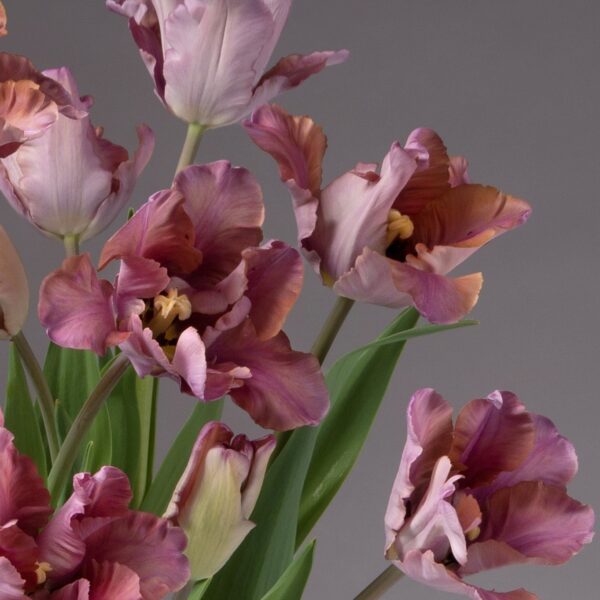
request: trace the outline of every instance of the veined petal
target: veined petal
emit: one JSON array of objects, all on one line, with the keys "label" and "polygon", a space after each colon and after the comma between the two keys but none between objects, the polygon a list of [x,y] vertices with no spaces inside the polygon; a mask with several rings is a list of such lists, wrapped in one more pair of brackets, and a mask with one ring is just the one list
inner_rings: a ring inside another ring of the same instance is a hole
[{"label": "veined petal", "polygon": [[90,349],[101,355],[105,353],[108,347],[120,344],[127,338],[128,334],[117,330],[112,305],[113,286],[107,281],[98,279],[88,253],[83,255],[67,258],[61,268],[49,274],[42,282],[38,310],[40,321],[45,328],[50,339],[61,346],[80,349]]},{"label": "veined petal", "polygon": [[100,563],[92,561],[91,567],[87,568],[85,574],[90,580],[90,587],[89,600],[143,600],[140,589],[140,579],[136,572],[124,565],[112,562],[104,562]]},{"label": "veined petal", "polygon": [[203,254],[203,261],[195,274],[186,278],[201,288],[217,283],[231,273],[239,264],[243,250],[249,247],[258,245],[262,238],[261,228],[264,218],[264,208],[261,188],[254,176],[246,169],[232,166],[228,161],[218,161],[209,164],[192,166],[183,170],[176,176],[173,186],[185,199],[185,207],[193,224],[195,235],[195,247]]},{"label": "veined petal", "polygon": [[78,580],[60,588],[61,589],[55,591],[49,596],[49,600],[90,600],[90,582],[85,579],[78,579]]},{"label": "veined petal", "polygon": [[264,44],[258,58],[255,63],[256,79],[257,82],[264,71],[269,61],[281,34],[287,20],[292,3],[292,0],[263,0],[263,2],[271,13],[273,22],[273,26],[270,39]]},{"label": "veined petal", "polygon": [[19,333],[24,324],[28,314],[29,306],[29,288],[25,270],[17,251],[3,227],[0,224],[0,339],[7,339]]}]

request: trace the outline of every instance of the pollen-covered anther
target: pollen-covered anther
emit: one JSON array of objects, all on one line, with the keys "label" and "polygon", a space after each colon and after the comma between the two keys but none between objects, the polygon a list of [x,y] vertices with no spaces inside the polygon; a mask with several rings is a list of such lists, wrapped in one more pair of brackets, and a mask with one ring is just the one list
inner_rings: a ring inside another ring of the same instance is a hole
[{"label": "pollen-covered anther", "polygon": [[468,541],[471,542],[475,541],[479,536],[481,533],[481,528],[477,526],[465,533],[465,536]]},{"label": "pollen-covered anther", "polygon": [[37,585],[43,585],[46,581],[48,572],[52,571],[51,565],[47,562],[36,562],[36,568],[35,572],[37,580]]},{"label": "pollen-covered anther", "polygon": [[155,297],[153,302],[154,306],[154,315],[149,324],[154,336],[158,336],[167,332],[176,318],[182,321],[190,318],[192,310],[190,301],[185,294],[179,294],[176,289],[169,289],[166,295],[162,294]]},{"label": "pollen-covered anther", "polygon": [[409,238],[413,235],[414,229],[414,225],[410,217],[401,213],[401,212],[396,209],[391,209],[388,215],[387,234],[386,245],[388,246],[396,239],[404,240]]}]

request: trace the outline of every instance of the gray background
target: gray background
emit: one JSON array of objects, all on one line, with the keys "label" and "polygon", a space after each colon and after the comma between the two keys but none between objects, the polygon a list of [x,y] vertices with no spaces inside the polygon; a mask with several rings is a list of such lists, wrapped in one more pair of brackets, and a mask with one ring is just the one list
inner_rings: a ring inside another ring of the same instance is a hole
[{"label": "gray background", "polygon": [[[581,471],[571,488],[574,497],[600,507],[598,464],[600,453],[598,378],[598,267],[600,92],[598,74],[600,14],[596,1],[465,1],[306,0],[297,1],[274,58],[290,52],[347,47],[353,52],[350,61],[315,78],[279,100],[292,112],[312,114],[330,136],[324,176],[327,181],[359,162],[380,160],[394,138],[402,140],[416,126],[432,126],[444,137],[450,150],[469,157],[472,179],[494,185],[532,202],[535,212],[528,225],[481,250],[467,265],[469,271],[485,271],[484,290],[474,314],[481,326],[412,342],[404,355],[365,450],[349,481],[315,532],[319,540],[316,563],[305,597],[311,600],[351,598],[386,565],[382,558],[384,509],[405,438],[405,409],[410,393],[420,386],[434,386],[457,406],[495,388],[514,389],[531,410],[548,415],[577,446]],[[94,122],[105,126],[108,139],[133,147],[133,125],[144,120],[155,129],[158,144],[150,167],[142,177],[132,202],[137,207],[151,192],[168,186],[185,128],[165,111],[152,95],[152,84],[130,39],[125,20],[106,11],[101,0],[5,0],[9,16],[10,36],[0,41],[0,48],[29,55],[40,68],[70,65],[83,92],[95,95]],[[266,236],[295,242],[295,228],[286,190],[278,181],[274,163],[249,142],[240,126],[210,132],[201,148],[200,161],[227,158],[254,171],[263,185],[267,206]],[[475,581],[503,590],[525,586],[546,600],[597,598],[598,544],[593,544],[569,564],[559,568],[525,567],[481,574]],[[29,271],[34,306],[41,277],[62,260],[62,249],[18,218],[6,204],[0,204],[0,220],[10,232]],[[303,297],[286,326],[297,348],[307,350],[334,298],[308,271]],[[376,335],[395,315],[391,310],[361,305],[354,310],[331,355],[335,357]],[[163,453],[194,403],[191,397],[181,397],[172,384],[162,386],[159,450]],[[385,598],[442,599],[445,595],[405,580]],[[46,342],[32,310],[26,330],[40,354]],[[253,431],[246,417],[232,408],[224,419],[237,431]],[[98,253],[99,239],[84,249]],[[1,346],[2,365],[8,348]]]}]

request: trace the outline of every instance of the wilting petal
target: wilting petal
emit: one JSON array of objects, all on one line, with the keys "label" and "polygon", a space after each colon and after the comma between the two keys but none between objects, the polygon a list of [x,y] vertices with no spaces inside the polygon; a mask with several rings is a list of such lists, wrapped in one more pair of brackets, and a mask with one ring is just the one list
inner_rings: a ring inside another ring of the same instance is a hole
[{"label": "wilting petal", "polygon": [[256,86],[251,102],[242,116],[267,103],[282,92],[296,87],[312,76],[320,72],[328,66],[332,66],[345,62],[349,56],[349,52],[345,50],[331,51],[314,52],[307,55],[293,54],[279,60],[275,66],[265,73]]},{"label": "wilting petal", "polygon": [[115,233],[107,242],[102,251],[99,265],[101,270],[111,260],[128,256],[137,256],[154,260],[175,274],[188,272],[199,266],[203,256],[194,246],[194,231],[192,223],[184,208],[184,199],[176,192],[167,190],[156,194],[137,211],[128,222]]},{"label": "wilting petal", "polygon": [[473,400],[464,407],[459,414],[455,426],[453,447],[450,455],[454,464],[464,466],[465,484],[473,488],[489,484],[501,471],[511,471],[518,468],[527,458],[534,446],[535,434],[532,417],[514,394],[507,392],[495,392],[485,399]]},{"label": "wilting petal", "polygon": [[206,165],[189,167],[180,172],[174,180],[174,188],[185,197],[185,207],[193,223],[195,231],[195,247],[202,252],[203,261],[191,282],[197,284],[201,287],[216,283],[231,273],[239,265],[242,251],[249,247],[258,245],[262,238],[261,226],[264,219],[264,208],[260,186],[253,175],[244,168],[234,167],[227,161],[218,161]]},{"label": "wilting petal", "polygon": [[305,245],[310,250],[315,250],[322,259],[321,267],[334,281],[350,270],[358,257],[366,247],[381,254],[385,253],[388,215],[396,198],[411,177],[416,167],[416,161],[398,143],[394,143],[383,162],[380,176],[373,172],[351,171],[337,179],[323,190],[319,207],[319,217],[315,231]]},{"label": "wilting petal", "polygon": [[239,405],[260,425],[266,428],[277,430],[289,430],[305,425],[315,425],[321,421],[328,408],[328,394],[318,362],[313,355],[293,351],[285,334],[281,333],[268,340],[261,340],[257,335],[251,323],[247,321],[235,329],[223,332],[207,350],[209,358],[214,357],[215,362],[230,362],[250,369],[251,378],[244,381],[244,386],[231,390],[232,399]]},{"label": "wilting petal", "polygon": [[294,249],[279,241],[272,241],[259,248],[250,248],[243,251],[243,257],[246,267],[246,274],[248,281],[246,295],[252,303],[250,317],[260,338],[267,339],[278,334],[283,326],[289,312],[298,298],[302,288],[303,278],[303,264],[299,253]]},{"label": "wilting petal", "polygon": [[24,586],[25,582],[21,577],[15,568],[6,557],[0,557],[0,597],[4,600],[27,600],[28,597],[24,595]]},{"label": "wilting petal", "polygon": [[172,4],[173,9],[166,20],[163,43],[168,50],[165,55],[164,74],[166,85],[164,96],[166,103],[175,114],[189,123],[193,122],[212,127],[225,125],[235,122],[249,112],[249,106],[256,75],[255,66],[260,56],[265,41],[272,37],[274,30],[272,15],[262,0],[226,0],[208,3],[192,0],[185,3]]},{"label": "wilting petal", "polygon": [[0,479],[3,483],[0,493],[0,526],[14,520],[18,523],[20,529],[32,536],[36,534],[38,529],[45,525],[52,510],[50,506],[50,496],[32,460],[27,456],[20,454],[14,444],[12,435],[5,427],[0,427]]},{"label": "wilting petal", "polygon": [[15,248],[3,227],[0,225],[0,339],[7,339],[19,333],[27,317],[29,306],[29,291],[26,273],[20,258]]},{"label": "wilting petal", "polygon": [[101,355],[105,353],[108,347],[119,344],[127,338],[127,333],[117,331],[112,306],[113,286],[107,281],[98,279],[88,254],[66,258],[61,268],[49,274],[42,282],[38,310],[40,321],[45,328],[49,337],[56,343],[64,347],[80,349],[90,349]]},{"label": "wilting petal", "polygon": [[456,278],[451,278],[419,269],[408,264],[397,262],[367,248],[356,261],[354,268],[338,280],[333,287],[338,294],[360,301],[397,308],[413,305],[432,323],[454,323],[466,315],[477,302],[482,283],[482,274],[473,274]]},{"label": "wilting petal", "polygon": [[93,560],[90,568],[86,569],[86,575],[90,580],[90,589],[89,600],[142,600],[142,596],[140,590],[140,579],[136,572],[124,565],[111,562],[105,562],[99,563]]},{"label": "wilting petal", "polygon": [[524,481],[541,481],[549,485],[558,486],[564,486],[573,478],[577,471],[578,465],[577,456],[571,442],[561,435],[551,421],[545,417],[538,415],[532,415],[535,432],[535,441],[533,449],[524,461],[514,470],[500,473],[489,487],[477,490],[478,498],[484,498],[499,489],[513,486]]},{"label": "wilting petal", "polygon": [[491,540],[505,543],[525,557],[523,561],[554,565],[564,563],[580,550],[584,544],[591,542],[593,535],[594,513],[590,506],[584,505],[569,497],[563,487],[548,486],[541,482],[522,482],[510,488],[504,488],[497,491],[488,499],[485,508],[486,515],[478,541],[484,542]]},{"label": "wilting petal", "polygon": [[83,520],[78,530],[87,548],[86,561],[113,562],[123,565],[138,575],[141,594],[144,600],[160,600],[170,593],[181,589],[189,578],[188,562],[183,553],[186,543],[186,537],[180,529],[172,526],[165,520],[148,513],[130,511],[128,515],[119,518],[107,520],[105,524],[96,523],[94,519]]},{"label": "wilting petal", "polygon": [[412,551],[406,556],[404,561],[395,563],[404,572],[413,579],[436,589],[450,593],[463,595],[472,600],[538,600],[537,596],[523,589],[515,590],[505,593],[486,590],[469,584],[463,581],[441,564],[436,562],[431,551],[426,552]]}]

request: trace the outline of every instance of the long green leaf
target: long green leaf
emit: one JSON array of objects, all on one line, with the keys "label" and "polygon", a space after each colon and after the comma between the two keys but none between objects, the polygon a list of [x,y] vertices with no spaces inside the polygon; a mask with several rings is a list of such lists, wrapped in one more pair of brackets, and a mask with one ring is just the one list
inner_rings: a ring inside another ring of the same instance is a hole
[{"label": "long green leaf", "polygon": [[[297,538],[298,545],[303,541],[335,495],[350,472],[365,442],[399,358],[405,346],[408,332],[413,331],[420,315],[414,308],[408,308],[380,335],[376,341],[358,353],[352,352],[337,361],[325,377],[330,391],[331,407],[327,416],[320,426],[314,450],[302,493]],[[386,341],[395,335],[393,345]]]},{"label": "long green leaf", "polygon": [[9,353],[8,375],[4,411],[5,425],[13,434],[15,438],[15,444],[20,452],[29,456],[35,463],[41,476],[45,478],[47,474],[46,452],[40,427],[40,423],[35,412],[21,360],[15,346],[11,343]]},{"label": "long green leaf", "polygon": [[222,600],[226,598],[235,598],[239,600],[259,600],[270,590],[293,560],[295,549],[295,534],[294,525],[298,520],[299,502],[303,484],[316,438],[317,428],[305,427],[295,431],[269,468],[256,507],[250,519],[257,524],[225,566],[213,578],[202,600]]},{"label": "long green leaf", "polygon": [[141,509],[161,516],[166,509],[174,489],[186,467],[191,451],[201,429],[207,422],[219,419],[223,409],[223,400],[203,404],[199,402],[170,449],[141,504]]},{"label": "long green leaf", "polygon": [[301,551],[295,559],[289,566],[274,586],[261,600],[301,600],[303,592],[309,577],[312,567],[315,544],[314,540]]}]

